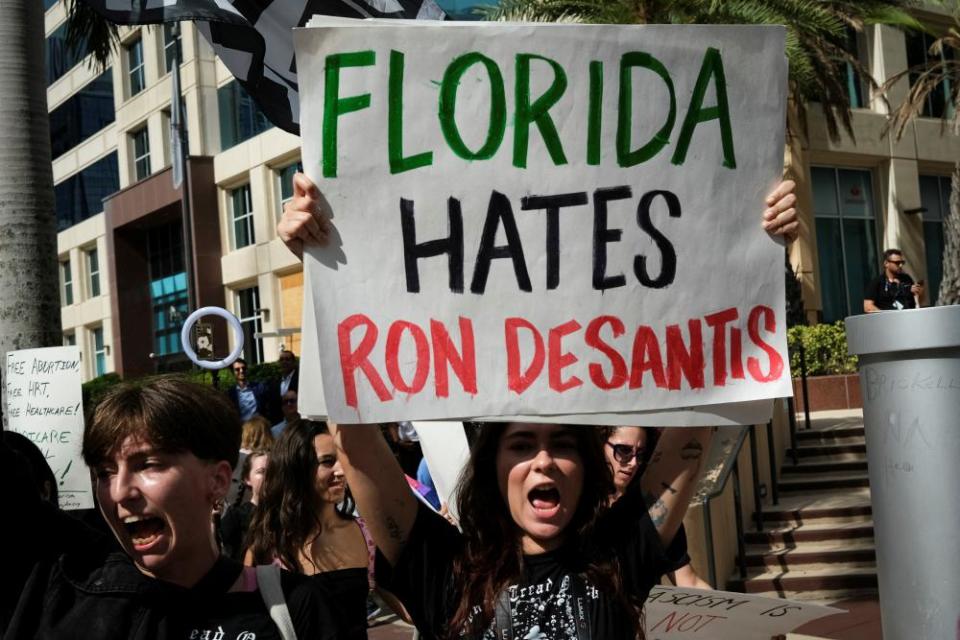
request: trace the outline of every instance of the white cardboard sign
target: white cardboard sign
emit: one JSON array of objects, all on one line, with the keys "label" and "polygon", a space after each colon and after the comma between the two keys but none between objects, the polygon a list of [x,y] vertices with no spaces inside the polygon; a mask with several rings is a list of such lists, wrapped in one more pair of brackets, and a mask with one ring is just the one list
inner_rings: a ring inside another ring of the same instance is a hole
[{"label": "white cardboard sign", "polygon": [[60,508],[67,510],[93,508],[93,500],[89,471],[82,459],[81,452],[84,429],[79,348],[74,346],[8,351],[5,375],[8,425],[11,430],[23,434],[38,446],[45,456],[56,478]]},{"label": "white cardboard sign", "polygon": [[658,585],[652,589],[645,605],[646,639],[652,640],[767,640],[792,631],[812,620],[844,612],[840,609],[809,603],[737,593],[709,590],[687,589]]},{"label": "white cardboard sign", "polygon": [[310,250],[305,260],[314,300],[326,409],[331,418],[342,423],[489,416],[623,414],[754,401],[790,394],[783,297],[782,248],[760,228],[763,199],[781,174],[786,81],[782,27],[407,24],[402,27],[377,22],[358,28],[329,26],[297,30],[304,166],[323,191],[336,230],[331,244]]}]

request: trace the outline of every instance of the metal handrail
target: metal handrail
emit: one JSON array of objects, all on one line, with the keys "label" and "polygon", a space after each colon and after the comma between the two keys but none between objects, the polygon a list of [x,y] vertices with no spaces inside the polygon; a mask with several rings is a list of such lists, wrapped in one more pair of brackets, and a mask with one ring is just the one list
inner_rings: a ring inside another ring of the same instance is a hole
[{"label": "metal handrail", "polygon": [[[713,585],[717,585],[716,565],[710,504],[712,500],[724,492],[731,473],[734,478],[734,502],[738,552],[738,567],[741,580],[747,576],[743,516],[739,479],[739,456],[745,441],[750,438],[752,475],[754,494],[754,502],[757,531],[763,531],[763,507],[759,487],[758,448],[754,426],[742,427],[723,454],[720,472],[714,480],[712,489],[696,498],[694,502],[699,502],[703,511],[709,582]],[[777,484],[777,462],[773,437],[773,419],[766,424],[767,430],[769,465],[772,504],[779,504],[779,494]],[[796,450],[795,427],[795,416],[791,415],[791,447]],[[788,398],[788,407],[792,411],[792,399]]]},{"label": "metal handrail", "polygon": [[[707,556],[709,584],[717,585],[716,562],[714,547],[710,503],[712,499],[722,494],[732,472],[737,478],[735,489],[735,501],[738,512],[740,511],[739,496],[739,474],[737,459],[751,427],[741,427],[734,443],[728,450],[724,456],[721,471],[715,482],[712,490],[700,497],[699,501],[703,511]],[[737,537],[739,547],[743,547],[743,528],[742,517],[736,517]],[[742,548],[740,552],[741,577],[746,578],[745,560]]]}]

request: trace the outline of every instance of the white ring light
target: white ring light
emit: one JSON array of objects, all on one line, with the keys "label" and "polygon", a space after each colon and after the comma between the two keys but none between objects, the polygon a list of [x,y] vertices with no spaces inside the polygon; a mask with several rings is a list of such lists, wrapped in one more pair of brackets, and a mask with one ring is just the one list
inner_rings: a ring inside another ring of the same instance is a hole
[{"label": "white ring light", "polygon": [[[181,330],[181,341],[184,351],[191,361],[203,369],[216,370],[227,367],[237,360],[242,352],[244,345],[244,335],[240,321],[231,313],[220,307],[208,306],[196,310],[188,316]],[[213,315],[223,318],[234,329],[235,346],[232,352],[224,359],[217,361],[200,360],[191,344],[190,333],[193,327],[200,318],[209,315]]]}]

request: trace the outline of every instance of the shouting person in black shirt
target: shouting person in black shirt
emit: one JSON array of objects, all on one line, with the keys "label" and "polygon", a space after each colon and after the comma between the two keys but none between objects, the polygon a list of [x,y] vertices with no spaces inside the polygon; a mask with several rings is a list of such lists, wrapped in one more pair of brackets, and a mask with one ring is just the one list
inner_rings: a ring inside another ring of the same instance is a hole
[{"label": "shouting person in black shirt", "polygon": [[458,503],[462,533],[417,500],[404,485],[402,473],[375,425],[352,425],[336,429],[345,471],[377,544],[390,566],[382,571],[378,564],[378,579],[401,599],[424,638],[496,638],[558,640],[631,639],[640,636],[642,606],[650,590],[675,564],[664,551],[676,534],[694,487],[711,429],[675,429],[665,434],[642,483],[608,508],[613,485],[598,429],[580,426],[513,422],[482,424],[459,488]]},{"label": "shouting person in black shirt", "polygon": [[[672,565],[664,550],[676,535],[695,485],[711,430],[699,428],[670,430],[663,437],[639,486],[608,507],[613,486],[598,430],[576,426],[511,422],[482,425],[457,495],[462,533],[415,498],[377,425],[333,426],[345,475],[378,547],[389,565],[377,561],[377,579],[401,599],[424,638],[473,638],[513,640],[627,640],[642,636],[642,608],[649,591]],[[308,177],[298,174],[293,179],[294,197],[286,205],[277,233],[293,253],[301,257],[305,243],[326,243],[333,227],[322,211],[320,190]],[[767,197],[762,226],[771,234],[794,238],[797,228],[793,181],[784,181]]]},{"label": "shouting person in black shirt", "polygon": [[[220,553],[214,536],[213,515],[228,489],[240,442],[239,419],[228,400],[215,390],[179,379],[162,378],[145,383],[120,385],[107,394],[88,420],[82,447],[83,459],[94,472],[97,502],[122,551],[116,551],[76,525],[62,526],[67,517],[21,495],[15,538],[6,548],[13,553],[31,552],[32,558],[17,558],[17,568],[32,563],[32,572],[23,588],[4,637],[100,640],[185,640],[191,638],[277,640],[338,637],[335,623],[324,600],[301,577],[271,568],[245,568]],[[34,550],[33,539],[48,539],[46,548]],[[14,494],[27,494],[27,486],[12,487]]]},{"label": "shouting person in black shirt", "polygon": [[874,279],[868,284],[864,294],[864,313],[872,313],[887,310],[899,310],[916,308],[924,290],[922,281],[916,283],[903,269],[905,261],[899,249],[892,248],[886,250],[883,255],[884,263],[884,273]]}]

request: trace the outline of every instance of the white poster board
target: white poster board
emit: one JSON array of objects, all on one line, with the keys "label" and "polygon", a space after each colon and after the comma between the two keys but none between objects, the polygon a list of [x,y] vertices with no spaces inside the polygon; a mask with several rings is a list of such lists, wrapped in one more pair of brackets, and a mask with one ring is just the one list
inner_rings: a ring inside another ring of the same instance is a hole
[{"label": "white poster board", "polygon": [[462,422],[430,421],[418,421],[413,423],[419,437],[422,451],[437,493],[441,503],[446,503],[451,514],[458,520],[459,516],[456,501],[456,490],[462,472],[469,458],[469,445]]},{"label": "white poster board", "polygon": [[790,632],[813,620],[845,612],[839,609],[815,604],[752,595],[711,590],[686,589],[666,586],[657,586],[650,591],[645,607],[646,639],[652,640],[769,640],[776,636]]},{"label": "white poster board", "polygon": [[763,198],[781,175],[786,81],[782,27],[408,24],[400,27],[377,21],[359,28],[330,26],[296,30],[305,170],[319,185],[333,216],[334,240],[304,258],[313,294],[326,408],[330,418],[342,423],[479,416],[623,414],[756,401],[790,394],[783,297],[782,247],[760,229]]},{"label": "white poster board", "polygon": [[82,401],[80,349],[74,346],[8,351],[5,375],[8,425],[10,430],[23,434],[41,449],[56,478],[60,508],[67,510],[93,508],[93,499],[89,472],[81,456],[84,422]]}]

